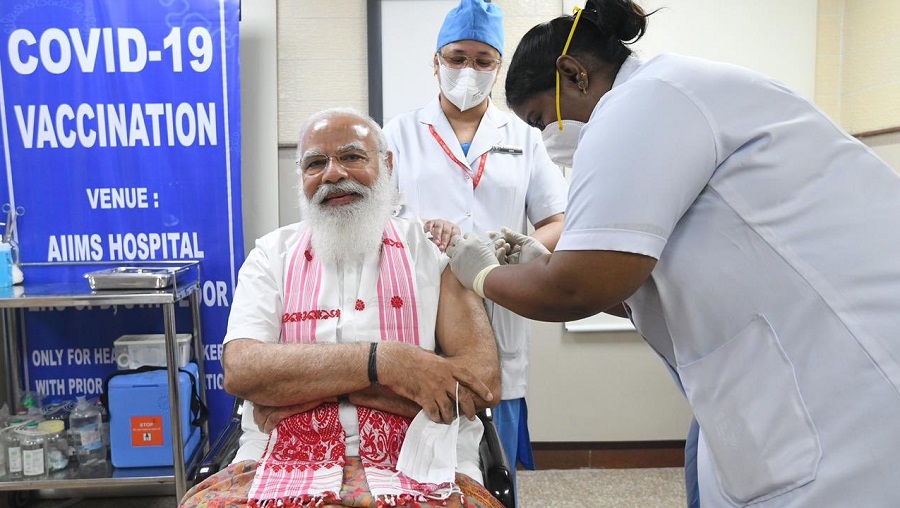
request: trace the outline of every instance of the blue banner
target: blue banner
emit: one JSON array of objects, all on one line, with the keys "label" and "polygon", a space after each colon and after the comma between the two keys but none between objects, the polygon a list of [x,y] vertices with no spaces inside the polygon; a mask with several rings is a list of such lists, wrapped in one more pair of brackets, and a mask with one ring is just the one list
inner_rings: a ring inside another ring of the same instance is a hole
[{"label": "blue banner", "polygon": [[[84,273],[96,268],[71,263],[93,262],[122,264],[199,259],[202,297],[201,316],[211,433],[214,438],[226,421],[233,399],[222,391],[220,353],[238,268],[244,257],[240,210],[240,116],[238,32],[239,0],[0,0],[0,116],[3,140],[0,152],[5,177],[0,185],[0,202],[20,212],[13,235],[24,270],[26,291],[30,284],[81,281]],[[98,395],[105,377],[116,370],[112,342],[122,334],[163,333],[162,311],[156,306],[134,308],[30,309],[25,312],[27,349],[20,360],[30,388],[52,397],[71,399],[77,394]],[[177,311],[178,332],[190,332],[190,309],[184,301]]]}]

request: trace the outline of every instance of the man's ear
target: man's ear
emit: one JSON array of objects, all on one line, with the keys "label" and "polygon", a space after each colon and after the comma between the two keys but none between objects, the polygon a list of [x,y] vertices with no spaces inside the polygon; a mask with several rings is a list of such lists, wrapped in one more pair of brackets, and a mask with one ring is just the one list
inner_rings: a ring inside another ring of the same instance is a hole
[{"label": "man's ear", "polygon": [[386,154],[386,168],[390,175],[391,172],[392,174],[393,166],[393,155],[392,151],[387,151]]}]

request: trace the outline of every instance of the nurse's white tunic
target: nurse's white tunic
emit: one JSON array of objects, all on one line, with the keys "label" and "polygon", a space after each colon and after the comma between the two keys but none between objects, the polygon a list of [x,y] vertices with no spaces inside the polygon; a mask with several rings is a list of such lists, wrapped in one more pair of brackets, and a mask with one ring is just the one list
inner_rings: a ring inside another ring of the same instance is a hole
[{"label": "nurse's white tunic", "polygon": [[[416,219],[444,219],[457,223],[463,234],[473,232],[486,239],[486,231],[498,231],[504,226],[527,235],[528,221],[533,224],[565,211],[568,187],[560,170],[549,158],[538,130],[490,105],[479,126],[468,152],[465,156],[437,98],[423,108],[397,116],[384,127],[394,157],[394,175],[404,203],[399,216]],[[530,324],[528,320],[488,301],[488,311],[501,356],[502,398],[506,400],[525,397],[530,340]],[[477,187],[473,188],[472,180],[446,153],[431,133],[430,125],[456,158],[474,174],[478,172],[481,157],[487,153],[484,170]],[[493,151],[494,146],[518,147],[522,153],[516,154]]]},{"label": "nurse's white tunic", "polygon": [[812,103],[777,82],[742,68],[673,55],[662,55],[646,62],[629,59],[585,126],[575,157],[565,231],[556,250],[611,250],[639,253],[659,259],[650,278],[627,302],[638,330],[678,373],[701,428],[699,469],[702,506],[819,507],[900,507],[900,178],[865,146],[841,130]]}]

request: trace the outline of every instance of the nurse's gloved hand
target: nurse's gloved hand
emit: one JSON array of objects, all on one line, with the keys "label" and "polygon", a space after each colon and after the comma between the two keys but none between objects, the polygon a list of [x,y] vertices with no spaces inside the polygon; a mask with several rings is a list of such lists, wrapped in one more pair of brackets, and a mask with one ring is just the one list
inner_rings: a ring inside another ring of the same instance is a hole
[{"label": "nurse's gloved hand", "polygon": [[508,264],[507,257],[511,252],[512,246],[503,238],[502,234],[495,231],[488,231],[487,234],[489,238],[492,242],[492,246],[495,252],[495,256],[500,264],[504,265]]},{"label": "nurse's gloved hand", "polygon": [[539,240],[532,237],[521,234],[504,227],[502,228],[503,238],[511,247],[507,259],[507,264],[524,264],[551,253]]},{"label": "nurse's gloved hand", "polygon": [[484,299],[483,284],[488,272],[499,265],[494,249],[490,245],[486,244],[475,234],[468,233],[463,237],[456,236],[452,239],[451,244],[446,252],[450,258],[450,268],[465,287],[474,291]]}]

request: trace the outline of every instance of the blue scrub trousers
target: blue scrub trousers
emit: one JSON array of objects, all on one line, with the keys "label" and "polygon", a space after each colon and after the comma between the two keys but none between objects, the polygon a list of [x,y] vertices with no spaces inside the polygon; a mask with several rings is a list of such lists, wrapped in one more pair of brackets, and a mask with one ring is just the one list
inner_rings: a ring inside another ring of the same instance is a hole
[{"label": "blue scrub trousers", "polygon": [[514,494],[516,489],[516,467],[518,463],[528,470],[534,470],[535,468],[527,422],[527,406],[524,398],[503,400],[493,409],[493,417],[509,466],[513,482]]},{"label": "blue scrub trousers", "polygon": [[700,502],[697,463],[697,455],[699,435],[699,425],[695,417],[692,420],[686,440],[685,451],[685,483],[687,498],[687,504],[688,508],[700,508]]}]

